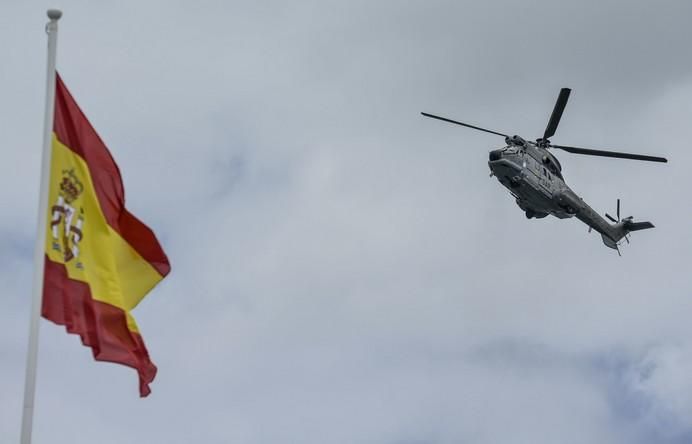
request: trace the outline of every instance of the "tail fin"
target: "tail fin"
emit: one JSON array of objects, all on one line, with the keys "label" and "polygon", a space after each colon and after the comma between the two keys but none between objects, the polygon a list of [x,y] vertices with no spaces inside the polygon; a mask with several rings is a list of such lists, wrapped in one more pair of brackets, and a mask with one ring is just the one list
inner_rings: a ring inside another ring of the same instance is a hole
[{"label": "tail fin", "polygon": [[604,245],[608,247],[613,249],[618,250],[618,254],[619,253],[617,240],[615,241],[605,234],[601,234]]}]

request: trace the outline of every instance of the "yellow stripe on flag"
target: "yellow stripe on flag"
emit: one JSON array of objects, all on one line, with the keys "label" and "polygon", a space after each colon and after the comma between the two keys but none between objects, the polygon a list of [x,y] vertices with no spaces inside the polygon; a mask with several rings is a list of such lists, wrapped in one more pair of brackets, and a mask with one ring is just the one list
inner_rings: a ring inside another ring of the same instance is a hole
[{"label": "yellow stripe on flag", "polygon": [[53,148],[49,199],[50,203],[47,228],[46,252],[51,261],[65,265],[69,278],[89,284],[93,299],[110,304],[125,311],[132,331],[137,331],[136,325],[128,312],[136,306],[151,288],[155,286],[163,277],[144,259],[113,229],[108,225],[99,204],[87,164],[82,158],[59,141],[54,134],[52,144]]}]

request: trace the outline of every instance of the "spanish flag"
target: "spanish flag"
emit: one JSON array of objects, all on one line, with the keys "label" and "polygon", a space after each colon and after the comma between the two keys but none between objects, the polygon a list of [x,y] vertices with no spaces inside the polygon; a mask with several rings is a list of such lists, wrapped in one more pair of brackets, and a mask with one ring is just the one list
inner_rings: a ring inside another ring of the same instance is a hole
[{"label": "spanish flag", "polygon": [[134,368],[138,371],[140,394],[143,398],[150,393],[149,384],[154,378],[157,370],[150,358],[136,323],[130,313],[151,289],[170,272],[170,264],[154,233],[126,209],[124,191],[119,169],[105,145],[88,121],[56,72],[56,85],[50,180],[49,205],[47,209],[44,282],[42,304],[42,316],[65,327],[68,332],[80,335],[83,344],[91,348],[95,359],[123,364]]}]

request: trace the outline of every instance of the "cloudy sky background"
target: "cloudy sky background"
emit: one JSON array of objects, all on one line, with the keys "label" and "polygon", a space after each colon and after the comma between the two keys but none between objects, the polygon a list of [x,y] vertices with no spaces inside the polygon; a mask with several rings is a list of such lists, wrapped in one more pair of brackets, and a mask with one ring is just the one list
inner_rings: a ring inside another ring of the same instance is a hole
[{"label": "cloudy sky background", "polygon": [[[34,433],[35,443],[370,443],[397,444],[496,443],[686,443],[692,441],[692,311],[689,268],[692,261],[689,124],[692,114],[691,2],[685,1],[530,1],[112,2],[4,2],[0,22],[0,117],[2,132],[0,254],[3,309],[0,313],[0,442],[18,442],[24,380],[45,80],[45,8],[62,7],[57,66],[69,88],[120,163],[130,209],[157,232],[172,261],[172,273],[134,312],[159,373],[148,399],[138,399],[136,373],[125,367],[92,361],[90,350],[62,328],[42,320]],[[574,89],[554,142],[667,156],[666,165],[558,153],[569,185],[599,212],[613,212],[620,196],[624,215],[654,222],[657,229],[634,234],[621,259],[579,220],[527,220],[504,188],[488,176],[487,151],[502,144],[501,138],[420,117],[423,110],[532,139],[541,136],[561,86]]]}]

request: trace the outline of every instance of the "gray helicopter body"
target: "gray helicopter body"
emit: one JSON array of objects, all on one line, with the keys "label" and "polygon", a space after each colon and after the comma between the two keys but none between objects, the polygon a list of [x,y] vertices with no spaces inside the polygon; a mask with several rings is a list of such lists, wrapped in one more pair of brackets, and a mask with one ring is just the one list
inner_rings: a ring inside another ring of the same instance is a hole
[{"label": "gray helicopter body", "polygon": [[562,166],[548,148],[555,148],[577,154],[658,162],[668,162],[664,158],[645,155],[588,149],[551,144],[549,138],[554,134],[569,96],[570,90],[564,87],[561,91],[543,137],[534,142],[525,140],[518,136],[510,136],[494,131],[426,113],[422,115],[505,137],[506,147],[490,151],[488,164],[492,173],[510,192],[514,197],[518,206],[525,212],[527,218],[543,218],[550,214],[560,219],[576,217],[601,235],[605,246],[618,250],[619,241],[624,238],[629,241],[626,235],[630,232],[655,227],[649,222],[634,222],[632,216],[620,220],[620,203],[617,199],[617,220],[606,213],[606,217],[615,223],[610,223],[596,212],[567,185],[562,174]]},{"label": "gray helicopter body", "polygon": [[[525,213],[527,218],[541,218],[552,215],[560,219],[570,218],[575,216],[590,227],[600,233],[606,246],[617,249],[617,244],[629,231],[625,228],[626,220],[612,225],[595,211],[566,184],[561,172],[562,168],[556,157],[546,149],[538,147],[534,143],[525,141],[515,136],[506,147],[490,152],[488,165],[491,171],[491,176],[495,176],[502,185],[506,187],[515,198],[517,204]],[[644,222],[638,224],[650,224],[647,228],[653,228],[652,224]]]}]

